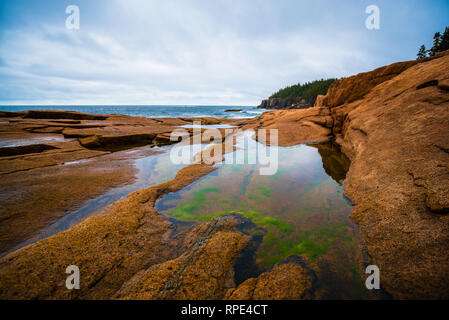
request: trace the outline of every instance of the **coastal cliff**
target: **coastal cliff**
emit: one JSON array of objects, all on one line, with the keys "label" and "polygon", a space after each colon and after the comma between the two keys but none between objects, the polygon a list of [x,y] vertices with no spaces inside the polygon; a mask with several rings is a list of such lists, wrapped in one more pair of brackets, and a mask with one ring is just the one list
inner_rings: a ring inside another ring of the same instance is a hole
[{"label": "coastal cliff", "polygon": [[301,84],[300,83],[281,89],[267,99],[263,100],[262,101],[258,108],[271,109],[302,109],[312,107],[315,103],[318,96],[326,94],[330,86],[334,83],[335,79],[332,78],[328,79],[323,79]]},{"label": "coastal cliff", "polygon": [[279,98],[270,98],[268,99],[262,100],[261,104],[257,107],[259,108],[268,109],[302,109],[312,107],[313,105],[302,98],[285,98],[287,99]]},{"label": "coastal cliff", "polygon": [[352,161],[345,180],[344,192],[353,204],[351,218],[359,225],[362,244],[365,248],[367,259],[380,268],[382,288],[396,299],[449,298],[449,272],[449,201],[447,195],[449,191],[449,90],[449,51],[422,60],[402,62],[336,81],[330,88],[326,96],[319,97],[314,107],[303,110],[284,110],[265,113],[248,126],[279,130],[279,144],[284,145],[332,140],[341,144],[342,150]]}]

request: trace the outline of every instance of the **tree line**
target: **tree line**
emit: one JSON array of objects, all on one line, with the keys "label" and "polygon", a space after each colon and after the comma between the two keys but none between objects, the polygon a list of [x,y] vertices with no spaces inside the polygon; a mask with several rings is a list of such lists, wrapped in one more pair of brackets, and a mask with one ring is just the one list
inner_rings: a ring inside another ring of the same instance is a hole
[{"label": "tree line", "polygon": [[314,104],[317,96],[321,94],[324,95],[327,93],[329,86],[335,81],[334,77],[329,79],[325,79],[317,80],[311,82],[307,82],[303,84],[298,83],[298,84],[286,87],[280,90],[273,94],[270,98],[281,98],[285,99],[294,98],[301,98],[305,100],[312,105]]},{"label": "tree line", "polygon": [[449,50],[449,27],[446,27],[444,32],[442,35],[440,32],[436,32],[433,38],[433,45],[431,49],[427,50],[424,44],[419,49],[417,56],[417,59],[421,59],[426,57],[429,56],[434,56],[437,52],[441,52],[447,50]]}]

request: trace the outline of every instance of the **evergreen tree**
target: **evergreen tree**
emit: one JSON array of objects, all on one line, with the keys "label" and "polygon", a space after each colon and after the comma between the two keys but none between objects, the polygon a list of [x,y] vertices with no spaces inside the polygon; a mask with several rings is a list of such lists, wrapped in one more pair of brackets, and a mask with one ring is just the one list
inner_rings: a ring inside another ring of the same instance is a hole
[{"label": "evergreen tree", "polygon": [[433,56],[438,52],[440,52],[441,39],[441,35],[440,32],[436,32],[433,38],[433,45],[431,49],[430,50],[430,55]]},{"label": "evergreen tree", "polygon": [[441,35],[440,46],[439,48],[441,52],[442,51],[449,50],[449,27],[446,27],[444,32],[442,36]]},{"label": "evergreen tree", "polygon": [[326,95],[328,88],[336,80],[332,78],[324,80],[326,79],[316,80],[311,82],[307,82],[303,84],[299,83],[295,85],[289,86],[280,90],[271,96],[269,98],[281,98],[285,99],[294,98],[301,98],[305,100],[312,105],[314,104],[318,95]]},{"label": "evergreen tree", "polygon": [[422,45],[419,50],[417,55],[417,59],[422,59],[426,57],[427,55],[427,51],[425,47],[425,45]]}]

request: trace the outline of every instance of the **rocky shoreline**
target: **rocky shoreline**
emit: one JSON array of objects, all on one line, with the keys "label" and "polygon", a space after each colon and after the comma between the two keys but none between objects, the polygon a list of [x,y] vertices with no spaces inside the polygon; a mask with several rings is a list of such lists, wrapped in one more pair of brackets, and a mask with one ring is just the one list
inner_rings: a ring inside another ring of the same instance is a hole
[{"label": "rocky shoreline", "polygon": [[[325,96],[320,96],[312,109],[271,111],[250,120],[200,119],[203,124],[231,123],[243,129],[279,129],[279,145],[288,146],[305,143],[336,141],[351,161],[343,190],[353,205],[351,216],[359,226],[363,250],[370,262],[380,267],[382,288],[395,299],[449,298],[449,215],[449,169],[449,90],[449,52],[430,58],[399,63],[336,81]],[[314,285],[315,274],[304,265],[302,257],[290,257],[269,271],[239,283],[235,283],[234,264],[252,241],[244,226],[248,221],[233,215],[221,217],[180,232],[154,209],[155,201],[165,194],[179,190],[216,169],[212,164],[200,164],[186,166],[170,181],[138,191],[106,208],[102,214],[93,216],[66,231],[13,252],[0,260],[0,299],[303,299],[320,298]],[[64,210],[94,194],[132,179],[134,171],[121,151],[147,144],[159,145],[169,143],[169,134],[176,127],[187,123],[193,119],[154,119],[109,115],[44,112],[0,113],[0,137],[18,138],[62,133],[66,140],[48,143],[39,149],[0,147],[2,188],[10,192],[0,217],[1,247],[4,251],[63,214]],[[70,191],[76,201],[63,203],[50,210],[42,210],[61,196],[48,197],[41,204],[36,200],[43,187],[53,184],[63,194]],[[65,266],[73,264],[82,266],[81,290],[69,291],[65,288]],[[63,163],[88,158],[103,160],[94,160],[91,167],[56,171],[54,181],[44,182],[50,171]],[[7,201],[29,187],[28,179],[39,182],[31,196],[22,198],[23,205],[15,209]],[[96,188],[76,194],[75,190],[84,190],[88,181],[100,180]],[[106,163],[116,163],[110,167],[110,179],[103,168]],[[69,188],[65,174],[76,175]]]},{"label": "rocky shoreline", "polygon": [[280,98],[271,98],[263,100],[262,100],[261,104],[256,108],[267,109],[303,109],[313,107],[313,106],[304,99],[300,98],[290,98],[286,99]]},{"label": "rocky shoreline", "polygon": [[[27,111],[13,113],[0,111],[0,136],[4,143],[0,147],[0,167],[2,198],[2,205],[0,212],[0,253],[4,253],[26,239],[33,237],[36,233],[61,217],[69,210],[113,187],[131,183],[135,179],[136,169],[133,162],[140,157],[159,153],[156,149],[147,148],[130,154],[126,151],[143,146],[158,146],[171,144],[170,133],[177,127],[191,123],[192,119],[179,119],[163,118],[153,119],[114,115],[93,115],[74,112],[50,111]],[[203,124],[229,123],[226,119],[205,118],[201,120]]]}]

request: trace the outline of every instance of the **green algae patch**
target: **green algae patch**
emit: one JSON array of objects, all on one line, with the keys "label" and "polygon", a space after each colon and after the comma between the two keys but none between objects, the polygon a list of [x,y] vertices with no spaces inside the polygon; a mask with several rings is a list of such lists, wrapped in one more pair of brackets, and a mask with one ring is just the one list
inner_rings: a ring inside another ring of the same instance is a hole
[{"label": "green algae patch", "polygon": [[255,225],[263,227],[272,226],[278,228],[282,232],[291,232],[291,226],[285,222],[279,219],[263,215],[255,211],[239,211],[231,210],[216,212],[211,214],[205,215],[196,215],[192,214],[192,208],[196,208],[198,206],[195,204],[183,204],[173,209],[166,213],[168,215],[184,221],[208,221],[214,218],[221,216],[232,214],[238,214],[242,216],[251,220]]},{"label": "green algae patch", "polygon": [[291,226],[285,222],[279,219],[267,216],[264,216],[259,213],[255,211],[245,211],[241,212],[239,211],[235,211],[237,212],[232,212],[238,214],[239,214],[249,219],[254,223],[259,226],[269,226],[269,225],[277,227],[281,232],[290,232],[291,230]]},{"label": "green algae patch", "polygon": [[201,206],[207,205],[206,200],[206,194],[211,193],[220,193],[220,190],[217,188],[208,187],[194,192],[193,200],[190,202],[181,204],[174,209],[167,213],[171,216],[181,220],[196,220],[197,216],[194,214],[198,211]]},{"label": "green algae patch", "polygon": [[257,188],[260,193],[267,197],[270,197],[272,193],[272,190],[269,189],[265,187],[261,186],[260,186]]},{"label": "green algae patch", "polygon": [[[294,251],[298,254],[305,254],[309,256],[313,259],[316,259],[317,256],[321,254],[325,254],[328,250],[328,246],[319,244],[313,241],[309,240],[305,240],[295,246]],[[331,240],[327,243],[331,244],[333,241],[332,239],[328,239]]]},{"label": "green algae patch", "polygon": [[248,197],[248,199],[259,200],[260,198],[260,196],[253,194],[249,194]]},{"label": "green algae patch", "polygon": [[218,193],[221,191],[217,188],[207,187],[200,190],[201,191],[196,191],[195,194],[199,197],[200,197],[204,198],[205,194],[210,193]]}]

